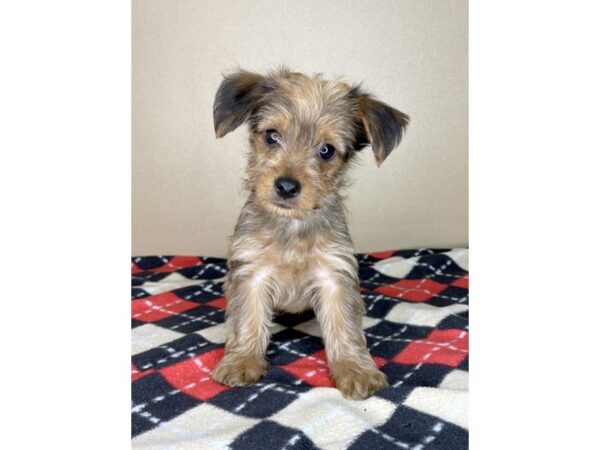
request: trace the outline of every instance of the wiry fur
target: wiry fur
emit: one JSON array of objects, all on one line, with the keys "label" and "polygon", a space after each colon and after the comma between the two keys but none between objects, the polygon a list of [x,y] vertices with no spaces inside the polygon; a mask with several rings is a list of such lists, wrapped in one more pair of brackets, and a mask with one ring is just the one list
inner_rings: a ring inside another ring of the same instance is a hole
[{"label": "wiry fur", "polygon": [[[379,165],[399,143],[408,120],[407,116],[370,96],[359,88],[338,80],[329,81],[318,75],[311,77],[281,69],[266,76],[243,71],[225,77],[216,95],[214,109],[216,135],[221,137],[247,121],[250,126],[250,152],[245,183],[250,195],[238,219],[228,257],[229,272],[226,278],[225,291],[228,302],[226,325],[228,332],[224,356],[213,373],[213,379],[236,387],[257,381],[266,368],[265,354],[269,339],[269,325],[275,312],[295,312],[313,308],[322,328],[328,362],[337,388],[348,398],[364,398],[388,385],[385,375],[378,370],[368,352],[361,324],[365,306],[358,290],[359,283],[352,241],[349,235],[340,190],[345,185],[345,174],[356,151],[371,143]],[[302,185],[298,197],[282,200],[273,188],[276,179],[283,176],[295,178]],[[338,152],[331,161],[323,161],[318,154],[319,148],[326,143],[333,145]],[[264,132],[270,129],[277,130],[281,138],[275,149],[264,142]]]}]

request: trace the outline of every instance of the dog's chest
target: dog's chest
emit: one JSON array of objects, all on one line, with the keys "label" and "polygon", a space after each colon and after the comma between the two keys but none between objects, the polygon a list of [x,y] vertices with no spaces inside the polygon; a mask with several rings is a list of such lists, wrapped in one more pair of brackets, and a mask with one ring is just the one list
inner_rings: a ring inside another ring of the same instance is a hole
[{"label": "dog's chest", "polygon": [[288,278],[299,281],[311,275],[317,265],[323,264],[322,260],[324,253],[323,249],[313,245],[303,242],[294,241],[285,243],[273,242],[265,246],[257,255],[257,261],[259,266],[268,267],[272,268],[284,279]]}]

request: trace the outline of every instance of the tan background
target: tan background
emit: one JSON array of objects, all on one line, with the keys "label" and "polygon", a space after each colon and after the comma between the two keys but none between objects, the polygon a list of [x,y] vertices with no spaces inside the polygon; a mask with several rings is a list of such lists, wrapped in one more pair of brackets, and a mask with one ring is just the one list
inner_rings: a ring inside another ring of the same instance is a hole
[{"label": "tan background", "polygon": [[263,71],[283,63],[298,71],[342,75],[351,82],[364,81],[364,86],[384,101],[410,115],[412,120],[404,140],[378,170],[369,147],[359,155],[359,164],[351,174],[354,183],[348,190],[349,226],[358,251],[429,246],[448,247],[468,244],[468,146],[467,50],[468,13],[466,0],[426,0],[384,1],[362,0],[313,1],[133,0],[133,130],[133,181],[132,254],[190,254],[223,256],[245,196],[240,182],[245,162],[247,131],[244,126],[219,141],[213,136],[212,103],[223,73],[238,65],[248,70]]}]

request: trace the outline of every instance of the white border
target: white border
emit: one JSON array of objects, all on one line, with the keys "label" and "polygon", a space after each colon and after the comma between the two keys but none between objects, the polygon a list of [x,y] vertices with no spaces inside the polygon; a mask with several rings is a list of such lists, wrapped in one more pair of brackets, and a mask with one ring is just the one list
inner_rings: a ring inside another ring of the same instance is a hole
[{"label": "white border", "polygon": [[470,183],[471,311],[470,392],[471,449],[591,448],[598,443],[596,432],[598,393],[598,315],[600,300],[598,257],[600,170],[597,108],[600,101],[598,10],[594,2],[519,1],[470,2]]},{"label": "white border", "polygon": [[130,226],[130,2],[31,1],[3,3],[0,19],[0,42],[3,68],[0,72],[0,117],[1,137],[0,187],[2,194],[1,244],[2,316],[0,348],[4,417],[0,443],[2,448],[128,448],[130,444],[129,316]]}]

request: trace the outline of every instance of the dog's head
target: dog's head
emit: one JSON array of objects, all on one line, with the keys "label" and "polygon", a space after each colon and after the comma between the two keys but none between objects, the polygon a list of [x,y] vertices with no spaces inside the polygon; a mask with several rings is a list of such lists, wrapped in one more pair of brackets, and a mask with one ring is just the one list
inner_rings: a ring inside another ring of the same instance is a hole
[{"label": "dog's head", "polygon": [[345,171],[355,152],[370,144],[373,150],[377,164],[381,164],[401,140],[408,121],[408,116],[369,95],[360,88],[341,81],[329,81],[318,75],[311,77],[281,69],[266,76],[244,71],[240,71],[225,77],[217,92],[213,109],[216,136],[220,138],[246,122],[250,125],[250,141],[252,149],[247,170],[247,185],[255,203],[268,212],[281,216],[299,218],[312,211],[321,208],[334,198],[343,182]]}]

